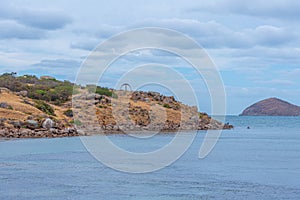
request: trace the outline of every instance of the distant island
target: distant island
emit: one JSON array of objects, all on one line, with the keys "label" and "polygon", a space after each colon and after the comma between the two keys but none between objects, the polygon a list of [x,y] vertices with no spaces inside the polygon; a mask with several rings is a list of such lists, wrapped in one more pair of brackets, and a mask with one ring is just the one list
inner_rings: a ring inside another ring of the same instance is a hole
[{"label": "distant island", "polygon": [[294,105],[286,101],[276,98],[269,98],[264,100],[263,100],[256,103],[246,108],[240,115],[241,116],[300,116],[300,106]]},{"label": "distant island", "polygon": [[[233,126],[228,124],[224,124],[212,118],[205,113],[198,112],[197,107],[186,105],[178,101],[172,96],[165,96],[157,92],[149,92],[143,91],[127,92],[116,90],[94,85],[79,86],[67,81],[62,81],[50,76],[42,76],[39,78],[33,75],[16,76],[16,73],[5,73],[0,76],[0,138],[29,138],[52,137],[61,137],[78,136],[88,134],[97,134],[99,129],[95,129],[96,126],[100,126],[103,134],[118,133],[122,133],[127,130],[140,131],[146,130],[151,131],[167,131],[188,130],[227,129],[233,128]],[[91,130],[89,133],[80,131],[81,128]],[[96,113],[92,117],[91,113]],[[79,116],[79,118],[74,118],[74,116]]]}]

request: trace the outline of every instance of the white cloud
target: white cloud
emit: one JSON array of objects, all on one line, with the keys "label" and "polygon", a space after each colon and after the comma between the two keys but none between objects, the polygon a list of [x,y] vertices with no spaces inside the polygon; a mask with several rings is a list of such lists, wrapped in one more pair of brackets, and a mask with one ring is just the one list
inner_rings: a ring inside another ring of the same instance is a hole
[{"label": "white cloud", "polygon": [[60,29],[64,27],[66,25],[72,22],[72,18],[65,13],[60,11],[54,11],[42,9],[34,9],[26,7],[21,8],[17,6],[11,2],[7,3],[6,1],[2,1],[0,4],[0,18],[7,20],[13,20],[18,23],[27,26],[40,29],[53,30]]},{"label": "white cloud", "polygon": [[45,38],[46,34],[44,31],[34,28],[25,26],[9,20],[4,20],[6,21],[0,21],[0,40],[9,39],[40,39]]},{"label": "white cloud", "polygon": [[255,37],[257,39],[257,43],[262,45],[263,46],[272,46],[283,45],[292,41],[296,39],[296,35],[290,31],[286,30],[283,28],[267,25],[263,25],[256,28],[253,32],[254,32],[253,37]]},{"label": "white cloud", "polygon": [[300,2],[296,0],[273,0],[272,2],[259,0],[246,1],[234,0],[213,0],[206,2],[201,2],[201,4],[195,7],[190,7],[186,12],[211,12],[223,14],[231,14],[244,15],[253,17],[258,18],[272,18],[284,20],[297,20],[300,15]]},{"label": "white cloud", "polygon": [[46,60],[41,60],[40,62],[33,64],[29,66],[32,70],[38,70],[42,75],[45,74],[49,74],[61,76],[70,80],[74,80],[77,72],[81,64],[81,62],[77,60],[65,59],[53,59],[55,60],[49,59],[44,59]]},{"label": "white cloud", "polygon": [[280,27],[269,25],[263,25],[252,28],[241,29],[237,31],[227,26],[221,24],[215,21],[201,21],[193,19],[180,19],[176,18],[168,19],[162,19],[158,20],[154,18],[144,20],[130,26],[128,27],[131,28],[149,26],[163,27],[172,29],[177,30],[181,32],[190,36],[198,41],[202,45],[206,48],[250,48],[256,46],[277,46],[289,43],[296,40],[296,35],[293,31]]}]

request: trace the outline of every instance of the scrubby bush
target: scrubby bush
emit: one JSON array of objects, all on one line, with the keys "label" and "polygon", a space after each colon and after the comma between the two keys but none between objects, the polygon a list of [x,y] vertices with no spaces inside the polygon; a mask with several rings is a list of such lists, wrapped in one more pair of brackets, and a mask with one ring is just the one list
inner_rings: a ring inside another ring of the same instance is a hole
[{"label": "scrubby bush", "polygon": [[[32,99],[43,100],[51,103],[56,105],[60,105],[64,103],[70,99],[73,93],[78,94],[81,87],[72,83],[68,81],[61,81],[54,79],[40,79],[32,75],[16,76],[16,73],[6,73],[1,75],[0,76],[0,87],[4,87],[14,92],[27,91],[27,96]],[[112,96],[116,98],[113,93],[110,89],[94,85],[87,85],[86,88],[91,92],[96,93],[101,95]]]},{"label": "scrubby bush", "polygon": [[98,86],[97,87],[95,93],[102,95],[108,96],[112,96],[113,92],[108,89],[109,88],[105,88]]},{"label": "scrubby bush", "polygon": [[170,105],[165,103],[164,105],[163,103],[163,107],[167,108],[171,108]]},{"label": "scrubby bush", "polygon": [[68,117],[73,117],[74,115],[72,110],[70,109],[69,109],[65,111],[64,114],[65,115]]},{"label": "scrubby bush", "polygon": [[40,110],[49,115],[55,116],[55,112],[53,108],[51,107],[53,106],[51,106],[45,102],[40,100],[36,100],[35,103],[35,107]]},{"label": "scrubby bush", "polygon": [[77,126],[81,126],[82,124],[83,123],[79,120],[72,120],[71,123],[77,125]]}]

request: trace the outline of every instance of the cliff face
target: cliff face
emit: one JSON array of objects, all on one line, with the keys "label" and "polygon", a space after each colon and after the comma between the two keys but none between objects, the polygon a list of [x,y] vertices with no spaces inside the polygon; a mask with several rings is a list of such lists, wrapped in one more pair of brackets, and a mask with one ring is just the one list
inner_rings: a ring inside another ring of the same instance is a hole
[{"label": "cliff face", "polygon": [[252,105],[247,108],[242,112],[241,116],[300,116],[300,107],[287,102],[277,98],[269,98],[264,100],[263,100],[256,103]]}]

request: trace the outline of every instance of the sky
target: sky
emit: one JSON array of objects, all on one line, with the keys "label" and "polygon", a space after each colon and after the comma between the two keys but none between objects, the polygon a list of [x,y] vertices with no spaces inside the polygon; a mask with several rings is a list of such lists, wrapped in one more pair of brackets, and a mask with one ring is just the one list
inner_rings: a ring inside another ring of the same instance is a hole
[{"label": "sky", "polygon": [[[270,97],[278,97],[300,106],[300,1],[286,0],[263,1],[255,0],[248,1],[230,0],[212,0],[208,1],[196,0],[154,0],[150,1],[144,0],[137,1],[131,0],[115,1],[91,0],[83,1],[75,0],[71,1],[61,0],[46,1],[28,0],[1,0],[0,5],[0,73],[15,71],[19,74],[51,75],[61,79],[75,81],[80,66],[95,47],[102,42],[118,33],[138,28],[149,27],[158,27],[171,29],[180,32],[193,39],[202,46],[218,68],[224,84],[227,100],[227,114],[239,114],[245,108],[255,102]],[[200,97],[199,106],[201,110],[209,113],[211,109],[209,95],[202,81],[195,82],[196,78],[191,70],[186,70],[183,66],[187,64],[175,57],[160,51],[141,51],[135,54],[129,55],[117,61],[112,72],[117,72],[108,75],[102,84],[109,87],[113,86],[112,79],[117,79],[119,70],[122,66],[151,62],[172,66],[185,75],[186,79],[193,82]]]}]

